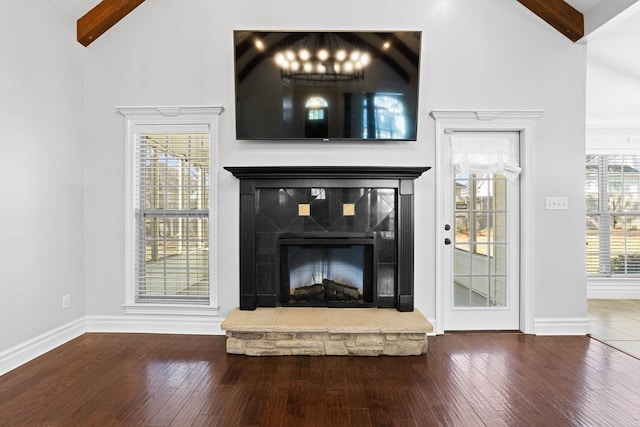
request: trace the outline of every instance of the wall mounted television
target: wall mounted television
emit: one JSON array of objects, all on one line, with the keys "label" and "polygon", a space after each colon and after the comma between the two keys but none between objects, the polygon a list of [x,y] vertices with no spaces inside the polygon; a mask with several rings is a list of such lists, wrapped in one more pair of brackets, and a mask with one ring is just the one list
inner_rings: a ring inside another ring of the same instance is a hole
[{"label": "wall mounted television", "polygon": [[417,139],[417,132],[421,39],[421,31],[317,31],[313,32],[291,31],[234,31],[236,118],[236,136],[238,140],[349,140],[412,141]]}]

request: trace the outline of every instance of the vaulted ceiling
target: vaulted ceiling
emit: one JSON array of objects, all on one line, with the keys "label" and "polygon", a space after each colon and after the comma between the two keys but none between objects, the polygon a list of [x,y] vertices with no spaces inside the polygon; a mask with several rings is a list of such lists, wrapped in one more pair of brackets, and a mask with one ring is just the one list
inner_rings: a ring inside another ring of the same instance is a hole
[{"label": "vaulted ceiling", "polygon": [[[574,42],[583,38],[636,3],[640,3],[640,0],[516,0],[538,16],[558,31]],[[86,47],[94,41],[137,7],[145,1],[143,0],[50,0],[75,17],[82,15],[77,22],[77,41]]]}]

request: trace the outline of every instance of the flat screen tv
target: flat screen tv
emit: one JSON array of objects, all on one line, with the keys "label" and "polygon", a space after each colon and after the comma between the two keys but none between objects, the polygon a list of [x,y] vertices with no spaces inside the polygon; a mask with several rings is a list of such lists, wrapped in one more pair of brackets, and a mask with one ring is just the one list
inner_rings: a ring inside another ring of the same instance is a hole
[{"label": "flat screen tv", "polygon": [[417,136],[417,126],[421,40],[421,31],[318,31],[314,32],[256,31],[234,31],[236,118],[236,137],[240,140],[349,140],[413,141]]}]

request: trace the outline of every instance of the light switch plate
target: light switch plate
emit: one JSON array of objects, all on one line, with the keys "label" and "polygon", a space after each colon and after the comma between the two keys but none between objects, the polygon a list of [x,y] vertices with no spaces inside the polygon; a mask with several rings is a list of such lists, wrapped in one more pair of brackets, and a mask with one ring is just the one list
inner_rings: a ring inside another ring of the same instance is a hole
[{"label": "light switch plate", "polygon": [[545,197],[545,210],[568,210],[568,197]]}]

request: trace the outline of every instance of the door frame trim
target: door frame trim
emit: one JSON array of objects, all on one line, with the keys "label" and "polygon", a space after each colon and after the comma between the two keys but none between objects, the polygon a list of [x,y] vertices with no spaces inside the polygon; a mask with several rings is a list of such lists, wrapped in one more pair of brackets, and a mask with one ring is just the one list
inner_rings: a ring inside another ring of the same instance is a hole
[{"label": "door frame trim", "polygon": [[435,299],[436,303],[434,333],[444,334],[444,294],[445,290],[444,277],[444,247],[442,243],[445,237],[444,224],[444,202],[443,185],[446,178],[443,173],[444,157],[443,159],[445,137],[447,133],[459,131],[498,132],[505,131],[518,132],[520,136],[520,158],[522,169],[520,176],[520,303],[519,311],[520,330],[525,333],[533,334],[535,330],[534,319],[535,303],[534,281],[535,267],[534,193],[534,149],[535,143],[534,122],[546,112],[541,109],[531,109],[527,110],[433,110],[430,114],[435,120],[436,153],[435,164],[436,198],[436,220],[435,247],[436,275]]}]

